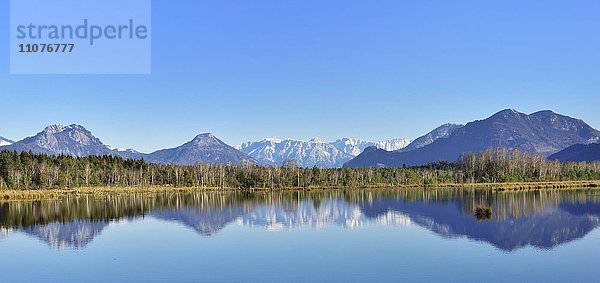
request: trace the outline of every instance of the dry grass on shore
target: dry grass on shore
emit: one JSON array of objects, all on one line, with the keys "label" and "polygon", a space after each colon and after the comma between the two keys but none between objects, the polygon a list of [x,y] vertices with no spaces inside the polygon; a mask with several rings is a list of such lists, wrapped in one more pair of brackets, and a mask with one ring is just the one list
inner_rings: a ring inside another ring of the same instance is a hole
[{"label": "dry grass on shore", "polygon": [[180,187],[178,188],[165,186],[139,187],[86,187],[73,189],[69,188],[63,189],[42,189],[36,190],[32,189],[20,190],[0,190],[0,201],[25,200],[35,200],[58,199],[64,196],[74,196],[89,195],[100,196],[105,195],[134,194],[149,194],[171,192],[180,192],[207,191],[216,190],[209,188],[204,188]]},{"label": "dry grass on shore", "polygon": [[[46,200],[58,199],[65,196],[71,196],[92,195],[97,196],[127,194],[151,194],[173,192],[226,191],[234,191],[242,189],[228,188],[172,187],[166,186],[139,187],[98,187],[69,189],[45,189],[35,190],[31,189],[19,190],[0,190],[0,201],[23,201]],[[560,181],[558,182],[529,182],[505,183],[454,184],[414,185],[391,186],[383,184],[379,186],[360,187],[333,187],[289,188],[280,189],[262,188],[253,189],[250,191],[261,191],[286,190],[292,191],[313,190],[344,189],[376,189],[381,188],[420,189],[425,188],[430,189],[434,188],[477,189],[486,189],[498,192],[507,191],[520,191],[554,189],[581,189],[600,188],[600,181]]]}]

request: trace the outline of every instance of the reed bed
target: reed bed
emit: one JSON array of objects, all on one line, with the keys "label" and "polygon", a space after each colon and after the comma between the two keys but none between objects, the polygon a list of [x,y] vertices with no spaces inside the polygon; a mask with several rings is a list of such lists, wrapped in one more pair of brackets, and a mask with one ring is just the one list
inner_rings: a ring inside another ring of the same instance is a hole
[{"label": "reed bed", "polygon": [[0,190],[0,201],[30,201],[59,199],[66,196],[76,196],[89,195],[98,196],[128,194],[147,194],[187,192],[210,191],[248,191],[257,192],[280,191],[302,191],[325,190],[338,190],[394,188],[399,189],[436,189],[451,188],[458,189],[462,188],[467,189],[475,189],[490,190],[496,192],[569,189],[581,189],[600,188],[600,181],[561,181],[557,182],[528,182],[504,183],[451,184],[453,183],[428,185],[392,185],[386,184],[358,187],[312,187],[298,188],[294,187],[284,188],[256,188],[250,189],[228,188],[196,187],[151,186],[145,187],[134,186],[130,187],[93,187],[73,188],[51,189],[43,189],[35,190],[31,189],[17,190]]}]

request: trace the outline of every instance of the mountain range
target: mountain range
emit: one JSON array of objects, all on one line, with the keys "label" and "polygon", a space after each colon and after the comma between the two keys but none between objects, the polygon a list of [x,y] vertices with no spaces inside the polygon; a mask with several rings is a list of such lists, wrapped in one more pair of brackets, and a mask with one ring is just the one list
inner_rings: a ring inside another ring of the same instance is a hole
[{"label": "mountain range", "polygon": [[17,142],[7,141],[0,149],[22,152],[27,151],[51,155],[69,155],[73,156],[110,155],[128,158],[139,159],[143,158],[148,162],[168,164],[187,165],[193,165],[198,163],[215,164],[232,164],[236,165],[248,163],[267,165],[282,165],[285,160],[296,160],[299,166],[306,167],[339,167],[359,154],[367,147],[374,146],[390,150],[401,149],[411,142],[406,139],[396,139],[379,142],[369,142],[348,138],[340,139],[332,143],[327,143],[315,138],[309,141],[268,139],[258,142],[250,142],[234,147],[228,145],[210,133],[200,134],[190,141],[178,147],[159,150],[148,154],[129,149],[119,149],[106,145],[83,126],[73,124],[68,126],[60,125],[52,125],[35,135]]},{"label": "mountain range", "polygon": [[270,166],[279,166],[289,160],[295,160],[300,167],[318,166],[323,168],[352,167],[387,167],[419,165],[437,161],[456,161],[464,152],[480,152],[491,147],[517,148],[533,154],[542,154],[551,158],[567,161],[581,161],[600,160],[598,146],[592,145],[600,140],[600,132],[581,120],[558,114],[547,110],[527,115],[507,108],[485,119],[473,121],[465,125],[445,124],[414,140],[400,139],[373,142],[350,138],[344,138],[331,142],[326,142],[316,139],[305,141],[290,139],[267,139],[247,142],[234,147],[228,145],[210,133],[197,135],[194,139],[178,147],[159,150],[148,154],[129,149],[119,149],[108,146],[82,126],[73,124],[68,126],[52,125],[35,135],[16,142],[0,137],[0,150],[23,151],[53,155],[65,154],[73,156],[110,155],[136,159],[143,158],[149,162],[169,164],[192,165],[199,163],[236,165],[249,163]]},{"label": "mountain range", "polygon": [[236,146],[237,149],[247,154],[256,160],[262,165],[281,165],[287,160],[295,160],[298,166],[305,167],[311,167],[315,166],[329,168],[341,167],[346,162],[357,156],[367,147],[372,146],[392,151],[401,149],[407,146],[411,141],[407,139],[395,139],[377,142],[371,142],[350,138],[345,138],[339,139],[333,142],[324,142],[317,138],[305,141],[290,139],[279,139],[270,138],[255,142],[252,141]]},{"label": "mountain range", "polygon": [[240,164],[246,161],[256,163],[251,157],[226,144],[211,134],[200,134],[191,141],[175,148],[161,150],[148,154],[143,153],[130,149],[116,149],[104,144],[89,131],[82,126],[73,124],[68,126],[58,125],[52,125],[47,127],[41,132],[36,135],[8,145],[0,147],[2,149],[13,151],[28,151],[52,155],[58,155],[62,154],[80,157],[94,155],[110,155],[136,159],[143,158],[149,162],[184,165],[193,165],[197,163],[218,164]]},{"label": "mountain range", "polygon": [[365,167],[393,167],[419,165],[439,161],[457,161],[464,152],[480,152],[491,147],[517,148],[529,153],[536,154],[550,155],[575,144],[587,144],[597,142],[600,138],[600,132],[581,120],[562,115],[546,110],[527,115],[508,108],[499,112],[486,119],[474,121],[455,129],[448,135],[420,148],[402,152],[392,152],[374,148],[368,148],[355,158],[343,165],[350,168]]},{"label": "mountain range", "polygon": [[446,137],[455,130],[462,127],[462,125],[450,124],[445,124],[412,141],[410,139],[400,138],[374,142],[351,138],[342,138],[332,142],[324,142],[318,139],[313,139],[309,141],[305,141],[290,139],[285,140],[270,138],[255,142],[250,141],[237,146],[237,149],[249,155],[263,165],[281,165],[287,160],[296,160],[297,164],[302,167],[311,167],[315,166],[319,167],[334,168],[341,167],[346,163],[362,153],[365,149],[370,148],[388,151],[394,151],[403,152],[421,148],[434,142],[435,140]]},{"label": "mountain range", "polygon": [[21,152],[22,151],[30,151],[36,153],[40,153],[52,155],[62,154],[76,156],[103,155],[111,155],[129,157],[129,153],[135,154],[135,151],[120,151],[103,144],[99,139],[92,135],[90,131],[81,126],[77,125],[64,126],[62,125],[52,125],[47,127],[41,132],[32,137],[28,137],[22,140],[2,147],[2,149]]}]

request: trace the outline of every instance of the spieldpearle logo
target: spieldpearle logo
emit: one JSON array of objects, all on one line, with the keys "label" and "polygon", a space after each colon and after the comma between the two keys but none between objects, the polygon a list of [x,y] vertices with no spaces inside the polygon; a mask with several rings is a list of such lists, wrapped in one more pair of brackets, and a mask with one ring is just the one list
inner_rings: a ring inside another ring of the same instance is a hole
[{"label": "spieldpearle logo", "polygon": [[151,70],[151,0],[36,0],[11,0],[10,27],[10,70],[12,74],[149,74]]}]

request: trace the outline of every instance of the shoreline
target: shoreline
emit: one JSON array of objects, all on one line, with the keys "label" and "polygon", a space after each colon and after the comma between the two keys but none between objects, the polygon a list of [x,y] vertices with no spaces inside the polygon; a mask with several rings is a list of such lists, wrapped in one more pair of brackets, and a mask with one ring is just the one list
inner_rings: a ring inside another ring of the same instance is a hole
[{"label": "shoreline", "polygon": [[0,202],[7,201],[31,201],[60,199],[61,197],[74,196],[91,196],[130,194],[183,193],[196,192],[265,192],[288,191],[308,191],[330,190],[387,189],[469,189],[491,190],[493,192],[510,192],[544,190],[571,189],[600,189],[600,180],[593,181],[566,181],[544,182],[522,182],[498,183],[454,184],[450,183],[446,184],[424,185],[391,185],[387,184],[359,187],[320,187],[298,188],[293,187],[283,188],[254,188],[250,189],[234,188],[190,187],[153,186],[149,187],[93,187],[71,188],[41,189],[9,190],[0,190]]}]

